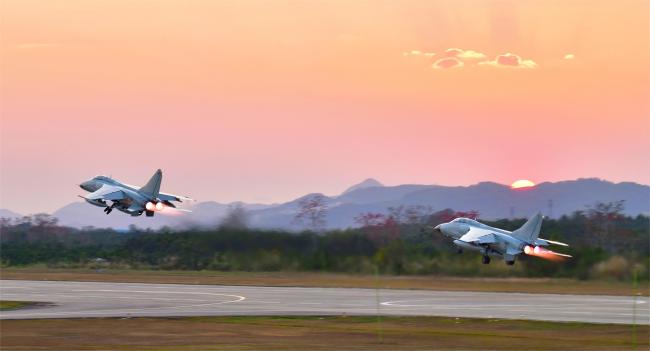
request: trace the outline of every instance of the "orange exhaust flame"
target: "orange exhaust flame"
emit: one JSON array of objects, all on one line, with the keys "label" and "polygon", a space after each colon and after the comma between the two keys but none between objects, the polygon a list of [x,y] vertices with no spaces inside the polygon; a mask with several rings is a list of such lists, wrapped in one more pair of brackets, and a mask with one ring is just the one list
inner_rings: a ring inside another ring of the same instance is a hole
[{"label": "orange exhaust flame", "polygon": [[532,247],[528,245],[524,247],[524,253],[531,256],[535,256],[544,259],[552,261],[559,262],[565,261],[567,257],[571,257],[572,256],[557,253],[539,246]]}]

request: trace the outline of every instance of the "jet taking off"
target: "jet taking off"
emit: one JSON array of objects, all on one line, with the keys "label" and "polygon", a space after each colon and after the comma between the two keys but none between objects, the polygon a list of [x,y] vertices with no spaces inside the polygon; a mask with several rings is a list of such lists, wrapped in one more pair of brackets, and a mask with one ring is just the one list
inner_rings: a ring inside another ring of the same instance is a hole
[{"label": "jet taking off", "polygon": [[[142,187],[138,187],[125,184],[106,176],[98,176],[81,184],[81,188],[92,193],[81,197],[91,204],[100,207],[104,207],[104,213],[109,214],[114,208],[133,216],[139,216],[144,212],[149,217],[153,217],[155,212],[163,211],[167,208],[189,212],[188,210],[177,209],[171,201],[191,200],[189,198],[160,192],[160,188],[162,179],[162,172],[159,168],[146,184]],[[107,201],[111,201],[110,207]]]},{"label": "jet taking off", "polygon": [[490,264],[490,256],[502,257],[508,265],[514,265],[516,256],[522,253],[551,260],[561,260],[569,255],[554,252],[544,248],[551,244],[565,246],[569,246],[563,243],[539,238],[543,216],[539,213],[532,217],[520,228],[512,232],[492,227],[468,218],[458,218],[446,223],[435,226],[435,230],[452,239],[454,244],[459,247],[459,253],[462,253],[462,248],[479,251],[483,254],[483,264]]}]

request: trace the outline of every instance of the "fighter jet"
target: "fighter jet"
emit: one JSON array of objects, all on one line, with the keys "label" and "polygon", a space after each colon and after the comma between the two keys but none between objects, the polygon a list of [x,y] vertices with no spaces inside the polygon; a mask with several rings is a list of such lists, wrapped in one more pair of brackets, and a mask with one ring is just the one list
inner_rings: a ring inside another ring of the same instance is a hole
[{"label": "fighter jet", "polygon": [[138,187],[122,183],[110,177],[104,176],[97,176],[90,180],[84,182],[79,185],[81,188],[91,193],[85,196],[79,196],[91,204],[100,207],[104,207],[104,212],[108,215],[113,209],[117,209],[132,216],[139,216],[144,212],[147,217],[153,217],[154,213],[169,209],[180,211],[191,212],[187,210],[179,209],[170,201],[182,202],[182,200],[192,200],[184,196],[179,196],[160,192],[160,188],[162,179],[162,172],[159,168],[143,187]]},{"label": "fighter jet", "polygon": [[538,237],[540,232],[543,218],[540,212],[532,217],[520,228],[512,232],[492,227],[469,218],[460,218],[435,226],[434,230],[452,239],[454,244],[459,247],[459,254],[464,249],[480,251],[483,256],[482,264],[490,264],[490,256],[502,257],[507,265],[514,265],[516,257],[522,253],[551,260],[560,260],[571,256],[546,249],[545,247],[551,244],[564,246],[568,246],[567,244]]}]

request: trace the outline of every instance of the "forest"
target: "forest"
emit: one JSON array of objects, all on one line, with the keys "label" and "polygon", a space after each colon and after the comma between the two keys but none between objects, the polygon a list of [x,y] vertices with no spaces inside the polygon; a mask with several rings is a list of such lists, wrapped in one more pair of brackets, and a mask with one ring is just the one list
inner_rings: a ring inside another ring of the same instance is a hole
[{"label": "forest", "polygon": [[[574,256],[562,262],[550,262],[537,257],[520,255],[515,266],[507,266],[497,258],[489,265],[482,265],[479,253],[470,252],[458,253],[449,239],[431,230],[432,226],[459,217],[478,217],[478,213],[445,210],[420,216],[408,216],[409,213],[422,213],[409,208],[391,209],[385,214],[361,214],[358,218],[359,227],[342,230],[325,230],[320,224],[314,228],[297,231],[255,229],[246,227],[244,210],[236,207],[220,227],[148,230],[133,227],[127,232],[88,227],[81,229],[59,226],[55,218],[42,214],[15,219],[1,219],[0,224],[0,262],[3,267],[42,265],[53,267],[107,269],[200,270],[233,271],[287,271],[338,272],[368,274],[522,277],[560,277],[582,279],[610,279],[627,280],[636,275],[643,280],[649,280],[650,250],[650,217],[643,215],[633,217],[621,215],[622,203],[598,204],[570,215],[543,221],[542,237],[568,243],[571,247],[556,250]],[[505,219],[483,222],[489,225],[512,231],[522,225],[526,219]]]}]

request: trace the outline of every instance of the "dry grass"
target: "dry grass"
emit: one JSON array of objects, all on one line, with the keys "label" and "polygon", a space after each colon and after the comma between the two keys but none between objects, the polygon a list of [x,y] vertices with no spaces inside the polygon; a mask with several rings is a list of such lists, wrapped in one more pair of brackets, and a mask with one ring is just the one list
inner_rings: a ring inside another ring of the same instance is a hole
[{"label": "dry grass", "polygon": [[[252,272],[184,271],[122,270],[106,270],[100,272],[86,269],[8,268],[0,270],[0,278],[5,279],[85,281],[199,284],[276,286],[339,287],[414,289],[458,291],[521,292],[536,293],[585,294],[620,295],[631,295],[635,294],[631,284],[626,282],[597,280],[591,281],[583,281],[566,279],[492,278],[463,278],[432,276],[376,276],[324,273],[280,272],[256,273]],[[646,282],[637,292],[648,297],[650,288]]]},{"label": "dry grass", "polygon": [[[193,318],[148,318],[118,319],[114,318],[33,320],[8,320],[1,323],[0,347],[4,350],[41,349],[46,350],[251,350],[261,349],[282,350],[366,350],[419,350],[423,349],[506,350],[628,350],[633,348],[633,330],[631,326],[525,321],[470,319],[427,317],[384,317],[379,324],[374,317],[197,317]],[[638,350],[647,350],[649,346],[650,327],[644,326],[635,330]]]}]

